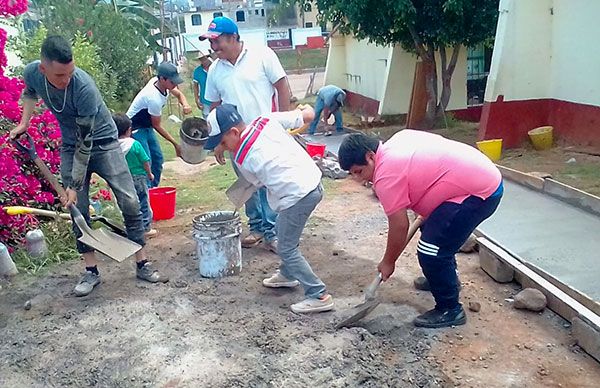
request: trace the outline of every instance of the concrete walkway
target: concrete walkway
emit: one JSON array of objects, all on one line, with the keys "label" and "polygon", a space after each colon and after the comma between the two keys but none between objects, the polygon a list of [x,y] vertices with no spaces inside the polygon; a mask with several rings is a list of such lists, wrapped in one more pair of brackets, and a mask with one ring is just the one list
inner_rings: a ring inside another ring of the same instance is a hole
[{"label": "concrete walkway", "polygon": [[[531,263],[572,288],[586,295],[595,301],[600,303],[600,217],[594,215],[545,194],[529,189],[511,181],[505,180],[505,193],[498,210],[492,217],[480,225],[479,230],[489,239],[514,256],[527,263]],[[304,136],[307,141],[322,143],[327,145],[327,150],[337,155],[339,147],[344,137],[334,133],[332,136]]]},{"label": "concrete walkway", "polygon": [[513,255],[540,268],[562,282],[596,301],[600,301],[600,218],[552,197],[512,182],[505,180],[505,193],[500,206],[496,213],[482,224],[479,229],[489,239]]}]

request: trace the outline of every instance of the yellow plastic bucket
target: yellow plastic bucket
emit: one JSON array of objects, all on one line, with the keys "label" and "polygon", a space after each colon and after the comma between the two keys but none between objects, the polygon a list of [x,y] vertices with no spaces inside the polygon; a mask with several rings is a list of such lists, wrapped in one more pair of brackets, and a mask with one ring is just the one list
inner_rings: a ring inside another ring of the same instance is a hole
[{"label": "yellow plastic bucket", "polygon": [[536,150],[546,150],[551,148],[553,143],[553,126],[542,126],[528,131],[528,134],[533,146]]},{"label": "yellow plastic bucket", "polygon": [[501,158],[502,148],[502,139],[491,139],[493,140],[488,140],[476,142],[477,148],[491,160],[495,162]]}]

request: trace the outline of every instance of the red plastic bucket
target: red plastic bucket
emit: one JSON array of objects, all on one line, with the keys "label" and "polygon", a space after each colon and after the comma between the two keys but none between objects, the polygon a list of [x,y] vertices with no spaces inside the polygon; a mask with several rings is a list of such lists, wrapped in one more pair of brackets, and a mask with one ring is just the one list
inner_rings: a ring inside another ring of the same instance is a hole
[{"label": "red plastic bucket", "polygon": [[175,216],[176,200],[176,187],[157,187],[149,189],[149,202],[153,212],[153,220],[165,220],[173,218]]},{"label": "red plastic bucket", "polygon": [[319,156],[323,159],[326,147],[326,145],[325,144],[315,143],[307,143],[306,146],[306,150],[311,157]]}]

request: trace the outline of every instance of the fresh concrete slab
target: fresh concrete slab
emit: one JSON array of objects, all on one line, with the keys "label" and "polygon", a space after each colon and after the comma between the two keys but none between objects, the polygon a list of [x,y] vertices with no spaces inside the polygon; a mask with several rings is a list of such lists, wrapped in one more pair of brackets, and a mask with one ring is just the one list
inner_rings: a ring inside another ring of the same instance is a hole
[{"label": "fresh concrete slab", "polygon": [[590,297],[596,301],[600,301],[600,261],[600,217],[594,215],[547,195],[524,187],[505,179],[505,194],[497,212],[480,226],[479,230],[489,239],[501,246],[510,253],[542,269],[569,286]]}]

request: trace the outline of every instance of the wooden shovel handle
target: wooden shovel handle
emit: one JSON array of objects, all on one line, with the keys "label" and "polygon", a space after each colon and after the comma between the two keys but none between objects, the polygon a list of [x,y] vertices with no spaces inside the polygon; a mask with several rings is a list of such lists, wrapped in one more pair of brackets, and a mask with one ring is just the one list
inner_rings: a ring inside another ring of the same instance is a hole
[{"label": "wooden shovel handle", "polygon": [[408,244],[416,232],[424,222],[424,218],[422,216],[418,216],[410,225],[408,231],[407,230],[406,244]]},{"label": "wooden shovel handle", "polygon": [[[57,178],[51,172],[43,161],[38,157],[37,157],[32,160],[38,168],[42,175],[51,185],[60,197],[67,198],[67,195],[65,190],[59,182]],[[81,229],[82,225],[80,225],[81,221],[80,221],[75,217],[82,216],[78,208],[72,203],[69,207],[72,219]],[[86,222],[82,221],[84,223]]]},{"label": "wooden shovel handle", "polygon": [[51,172],[42,160],[37,156],[33,161],[43,176],[51,185],[56,192],[62,197],[66,198],[66,191],[58,181],[58,179]]}]

